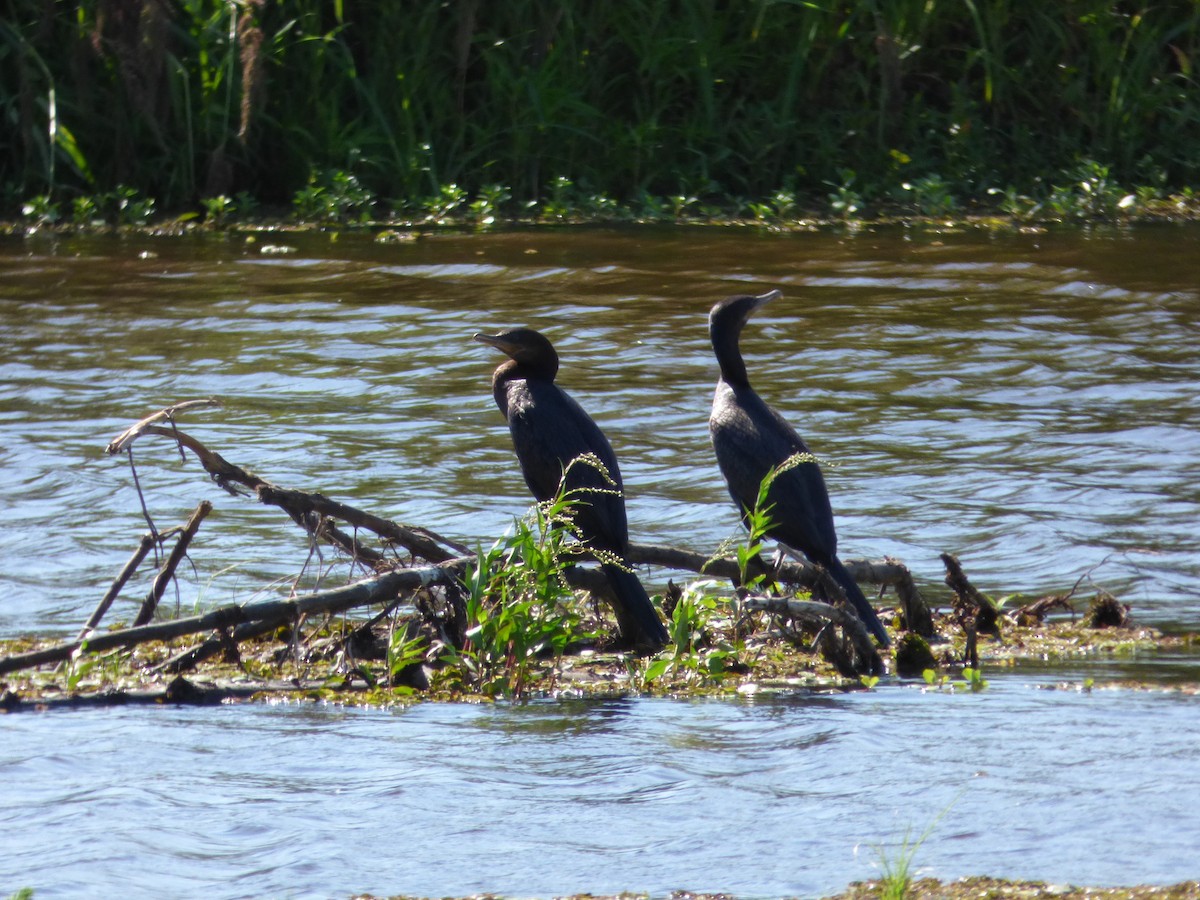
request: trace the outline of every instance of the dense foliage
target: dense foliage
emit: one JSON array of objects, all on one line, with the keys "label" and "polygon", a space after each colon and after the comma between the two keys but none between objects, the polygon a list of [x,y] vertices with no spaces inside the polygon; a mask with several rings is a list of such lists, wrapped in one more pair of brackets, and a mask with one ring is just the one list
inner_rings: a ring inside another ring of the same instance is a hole
[{"label": "dense foliage", "polygon": [[578,0],[400,0],[388,3],[242,0],[11,0],[0,28],[0,184],[5,212],[38,194],[63,200],[124,190],[157,199],[161,209],[193,209],[205,198],[244,194],[263,202],[289,203],[336,172],[362,195],[402,208],[439,195],[451,204],[486,196],[490,205],[546,202],[566,186],[626,205],[650,196],[752,201],[776,197],[880,198],[903,183],[921,183],[926,194],[980,199],[990,191],[1049,191],[1048,179],[1086,164],[1120,181],[1172,190],[1200,181],[1200,98],[1194,68],[1200,49],[1200,5],[1192,0],[1149,2],[994,0],[623,0],[607,4]]}]

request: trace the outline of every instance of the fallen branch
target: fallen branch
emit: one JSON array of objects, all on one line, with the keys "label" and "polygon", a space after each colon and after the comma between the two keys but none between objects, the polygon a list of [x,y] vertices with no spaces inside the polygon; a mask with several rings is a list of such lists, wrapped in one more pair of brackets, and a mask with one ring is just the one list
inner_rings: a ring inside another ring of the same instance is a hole
[{"label": "fallen branch", "polygon": [[[372,567],[380,574],[347,586],[287,600],[225,605],[204,615],[156,624],[147,624],[198,525],[211,508],[207,500],[197,508],[131,628],[96,636],[93,632],[112,601],[154,543],[155,535],[148,535],[75,641],[55,647],[0,659],[0,673],[63,661],[81,652],[93,653],[212,630],[219,635],[161,665],[177,671],[231,646],[312,612],[336,613],[356,606],[395,600],[401,593],[421,586],[453,580],[475,557],[464,552],[465,548],[426,529],[401,525],[314,493],[282,488],[232,463],[174,425],[175,414],[199,406],[220,406],[214,399],[177,403],[139,421],[107,444],[109,454],[130,452],[135,441],[148,434],[170,437],[183,452],[189,449],[216,483],[231,494],[253,492],[260,501],[281,508],[314,538],[329,541]],[[735,559],[716,559],[684,549],[654,545],[632,545],[627,555],[630,564],[647,564],[734,579],[740,574]],[[893,560],[873,562],[853,561],[847,564],[854,578],[896,587],[897,594],[920,598],[907,569]],[[826,604],[812,603],[809,607],[792,606],[793,612],[804,608],[842,626],[864,658],[879,657],[857,617]],[[383,541],[405,547],[413,556],[434,563],[424,568],[401,568],[403,564],[338,529],[339,521],[378,535]],[[781,580],[813,589],[827,577],[821,568],[782,561],[775,573]],[[566,569],[567,582],[601,596],[609,590],[608,580],[602,572],[584,565]],[[171,427],[157,424],[166,419]]]},{"label": "fallen branch", "polygon": [[37,651],[0,658],[0,674],[67,660],[78,652],[98,653],[117,648],[126,648],[150,641],[167,640],[198,633],[231,628],[247,623],[257,623],[273,627],[312,613],[337,613],[359,606],[388,602],[403,592],[432,584],[447,583],[458,579],[463,569],[474,557],[447,560],[441,565],[392,571],[341,587],[313,593],[291,599],[226,605],[203,615],[115,631]]},{"label": "fallen branch", "polygon": [[[279,487],[227,460],[190,435],[174,427],[166,428],[153,423],[191,406],[212,405],[215,401],[191,401],[172,406],[137,423],[108,445],[109,454],[128,450],[136,439],[145,434],[165,435],[193,452],[215,483],[232,492],[237,485],[254,492],[261,502],[277,506],[315,538],[326,540],[356,559],[368,563],[376,572],[395,568],[395,562],[340,530],[332,519],[374,533],[384,541],[404,547],[415,557],[435,564],[470,552],[466,547],[424,528],[402,525],[318,494]],[[922,634],[932,634],[932,617],[907,568],[893,560],[876,561],[850,560],[845,565],[857,581],[895,588],[907,622]],[[626,559],[632,564],[647,564],[734,579],[739,575],[736,560],[716,559],[701,553],[673,547],[631,544]],[[812,590],[830,582],[822,570],[809,564],[784,562],[777,571],[784,581]],[[586,574],[568,576],[574,586],[603,592],[604,579]]]},{"label": "fallen branch", "polygon": [[[338,519],[352,526],[370,531],[387,541],[401,545],[416,557],[435,563],[470,553],[469,548],[442,537],[424,528],[405,526],[328,498],[320,494],[282,488],[263,482],[257,489],[258,498],[263,502],[281,508],[301,524],[312,514]],[[455,552],[450,552],[438,544],[448,547]]]},{"label": "fallen branch", "polygon": [[[853,611],[821,602],[772,597],[750,596],[743,600],[743,610],[758,611],[779,615],[820,627],[829,622],[840,627],[850,640],[859,658],[866,663],[865,669],[871,674],[880,674],[883,670],[883,664],[875,644],[862,622]],[[853,666],[858,671],[860,666]]]},{"label": "fallen branch", "polygon": [[[932,616],[907,567],[894,559],[886,558],[882,560],[847,560],[844,564],[851,575],[857,582],[875,584],[881,588],[892,587],[900,600],[906,623],[916,622],[927,631],[917,631],[925,636],[933,635]],[[625,558],[632,564],[643,564],[712,575],[733,580],[739,577],[740,571],[736,560],[730,557],[713,558],[697,552],[669,546],[644,544],[630,544]],[[785,561],[775,571],[779,580],[811,591],[826,583],[827,574],[821,569],[808,563]],[[909,630],[918,630],[909,625]]]},{"label": "fallen branch", "polygon": [[179,676],[163,686],[143,689],[114,689],[91,693],[66,693],[39,696],[35,701],[25,701],[13,693],[0,694],[0,711],[17,712],[23,709],[73,709],[133,705],[157,705],[167,703],[193,706],[222,704],[232,701],[248,700],[258,694],[303,694],[330,688],[327,681],[303,681],[265,680],[248,683],[223,679],[211,681],[192,681]]},{"label": "fallen branch", "polygon": [[106,447],[106,453],[113,455],[124,451],[142,434],[148,431],[150,426],[157,422],[165,420],[173,421],[176,413],[202,407],[210,407],[222,408],[221,402],[215,398],[183,401],[160,410],[142,419],[113,439]]},{"label": "fallen branch", "polygon": [[[416,557],[434,563],[441,562],[466,553],[466,548],[427,529],[405,526],[329,499],[319,494],[282,488],[241,467],[231,463],[197,439],[173,426],[169,428],[153,424],[168,412],[181,410],[189,404],[177,404],[141,421],[108,444],[106,450],[110,454],[128,451],[136,439],[147,434],[171,438],[182,448],[192,451],[212,480],[229,493],[236,494],[243,488],[253,492],[261,502],[279,507],[312,536],[328,540],[354,557],[369,562],[376,570],[386,562],[383,554],[362,544],[323,519],[336,517],[349,525],[371,531],[386,541],[402,546]],[[211,405],[201,401],[189,401],[193,405]]]}]

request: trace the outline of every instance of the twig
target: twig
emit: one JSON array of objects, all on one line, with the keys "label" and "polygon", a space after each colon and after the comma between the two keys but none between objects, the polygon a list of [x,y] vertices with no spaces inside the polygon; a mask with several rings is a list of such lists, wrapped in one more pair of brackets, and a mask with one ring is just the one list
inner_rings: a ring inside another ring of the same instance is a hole
[{"label": "twig", "polygon": [[130,469],[136,493],[139,501],[143,516],[152,535],[157,535],[158,531],[150,514],[140,482],[132,448],[130,445],[127,450]]},{"label": "twig", "polygon": [[132,576],[150,550],[158,540],[170,534],[169,530],[161,534],[148,533],[142,536],[139,546],[134,552],[95,609],[79,633],[77,640],[82,642],[97,627],[127,582]]},{"label": "twig", "polygon": [[212,502],[205,500],[200,502],[184,527],[171,553],[161,568],[140,610],[133,623],[135,627],[147,624],[152,618],[167,585],[174,576],[175,570],[186,554],[187,550],[201,523],[212,510]]},{"label": "twig", "polygon": [[122,452],[153,424],[164,419],[173,420],[176,413],[200,407],[222,407],[221,402],[215,398],[185,401],[164,408],[144,418],[113,439],[106,447],[106,453],[112,455]]}]

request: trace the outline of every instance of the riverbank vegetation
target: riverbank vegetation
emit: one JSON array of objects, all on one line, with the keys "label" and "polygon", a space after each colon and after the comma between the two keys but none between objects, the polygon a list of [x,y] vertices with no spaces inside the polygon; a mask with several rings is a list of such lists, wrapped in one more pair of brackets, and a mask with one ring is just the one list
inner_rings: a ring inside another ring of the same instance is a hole
[{"label": "riverbank vegetation", "polygon": [[[889,885],[883,881],[854,883],[845,892],[829,897],[825,900],[885,900],[892,896],[920,898],[924,900],[1193,900],[1200,897],[1200,882],[1184,882],[1169,886],[1085,887],[982,877],[971,877],[948,882],[928,878],[912,881],[900,895],[889,894]],[[648,894],[626,893],[617,895],[577,895],[559,900],[646,900]],[[737,900],[733,895],[680,892],[669,894],[670,900]],[[355,900],[377,900],[373,895],[356,895]],[[396,895],[390,900],[417,900],[406,895]]]},{"label": "riverbank vegetation", "polygon": [[787,226],[813,219],[855,220],[881,216],[999,215],[1022,221],[1197,215],[1200,174],[1199,6],[1178,0],[1142,7],[1092,0],[1073,3],[785,2],[778,0],[587,3],[581,0],[375,4],[114,0],[53,4],[16,0],[0,29],[0,216],[45,228],[199,221],[218,226],[267,215],[316,222],[452,223],[485,226],[506,222],[735,220]]},{"label": "riverbank vegetation", "polygon": [[[604,599],[608,582],[586,548],[569,537],[571,495],[537,506],[488,547],[469,548],[428,528],[396,523],[312,492],[279,486],[225,459],[181,427],[180,418],[219,403],[191,400],[147,417],[112,440],[107,451],[128,456],[139,439],[159,438],[224,490],[275,507],[302,530],[294,580],[266,591],[271,598],[167,614],[160,604],[172,584],[179,595],[202,548],[200,531],[215,502],[203,499],[180,526],[161,529],[137,486],[147,470],[168,463],[139,455],[130,502],[142,510],[150,529],[74,640],[18,639],[0,643],[0,710],[137,702],[212,703],[256,697],[389,706],[423,699],[480,700],[641,695],[742,696],[774,692],[870,690],[878,686],[880,669],[921,691],[986,691],[989,673],[1030,660],[1078,660],[1195,649],[1193,636],[1166,636],[1132,622],[1129,607],[1084,577],[1068,590],[1047,598],[989,598],[974,588],[956,557],[943,555],[949,596],[934,604],[898,560],[846,561],[855,580],[876,585],[884,622],[895,639],[884,661],[855,614],[838,604],[838,590],[821,569],[766,559],[761,538],[769,526],[770,509],[752,510],[749,533],[703,551],[633,544],[628,561],[672,574],[656,599],[671,636],[667,648],[648,658],[623,649]],[[123,593],[138,589],[141,600],[113,627],[100,627]],[[1091,679],[1067,687],[1092,691]]]}]

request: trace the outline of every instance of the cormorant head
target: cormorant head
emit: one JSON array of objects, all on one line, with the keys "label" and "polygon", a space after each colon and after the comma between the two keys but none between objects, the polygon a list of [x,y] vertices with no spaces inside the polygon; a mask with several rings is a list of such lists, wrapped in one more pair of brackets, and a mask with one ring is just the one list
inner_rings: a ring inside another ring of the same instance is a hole
[{"label": "cormorant head", "polygon": [[782,296],[780,290],[772,290],[762,295],[741,295],[730,297],[717,303],[711,310],[709,316],[710,337],[724,380],[732,384],[748,384],[748,379],[738,345],[740,334],[747,320],[759,307]]},{"label": "cormorant head", "polygon": [[473,340],[499,349],[511,358],[521,370],[552,379],[557,372],[559,364],[558,356],[551,342],[543,334],[528,328],[516,328],[492,335],[477,333],[473,335]]}]

